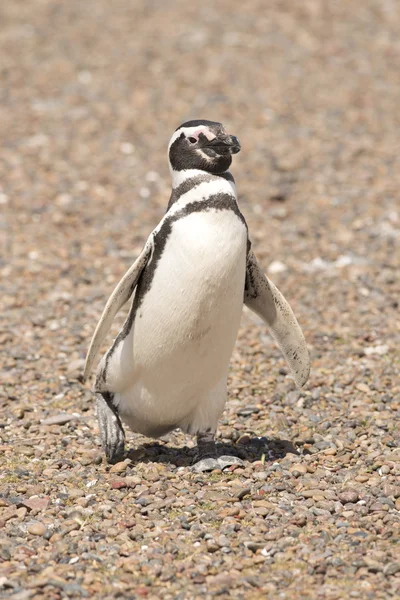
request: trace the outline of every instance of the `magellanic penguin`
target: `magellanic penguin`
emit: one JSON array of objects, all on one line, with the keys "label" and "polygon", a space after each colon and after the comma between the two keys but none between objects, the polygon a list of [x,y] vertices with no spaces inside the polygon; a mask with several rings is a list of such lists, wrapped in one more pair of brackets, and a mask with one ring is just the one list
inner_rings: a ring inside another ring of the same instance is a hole
[{"label": "magellanic penguin", "polygon": [[303,386],[308,378],[310,366],[308,352],[302,332],[288,303],[280,292],[261,270],[251,249],[246,222],[238,207],[234,178],[229,171],[233,155],[241,150],[239,140],[226,132],[220,123],[204,120],[184,122],[174,133],[168,147],[169,164],[172,177],[172,191],[166,214],[149,237],[140,255],[121,280],[109,298],[91,341],[85,364],[84,379],[89,375],[95,359],[116,314],[127,301],[132,298],[130,311],[121,331],[99,364],[95,385],[99,424],[103,448],[110,463],[119,460],[124,455],[124,433],[121,420],[135,432],[157,438],[176,428],[197,436],[198,460],[194,468],[199,471],[222,467],[239,461],[236,457],[217,457],[214,436],[219,418],[226,402],[228,366],[239,328],[243,302],[264,320],[286,359],[297,386]]}]

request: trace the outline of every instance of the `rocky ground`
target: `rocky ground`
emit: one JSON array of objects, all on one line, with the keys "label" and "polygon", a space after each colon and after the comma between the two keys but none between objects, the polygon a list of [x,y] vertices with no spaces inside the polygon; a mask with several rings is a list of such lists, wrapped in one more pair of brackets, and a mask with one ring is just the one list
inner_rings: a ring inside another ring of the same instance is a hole
[{"label": "rocky ground", "polygon": [[[2,219],[0,437],[0,597],[16,599],[112,598],[183,599],[388,599],[400,595],[399,512],[400,508],[399,251],[400,6],[396,0],[279,1],[188,1],[4,0],[0,7],[0,198]],[[260,262],[291,303],[304,330],[314,366],[306,388],[296,391],[281,355],[258,318],[245,310],[230,372],[229,401],[220,424],[219,442],[244,459],[244,467],[201,474],[192,473],[193,440],[177,432],[158,443],[130,433],[128,459],[110,468],[102,457],[90,384],[79,383],[86,348],[107,297],[165,211],[170,185],[165,149],[172,132],[182,121],[196,117],[220,120],[241,139],[243,149],[233,166],[242,206]]]}]

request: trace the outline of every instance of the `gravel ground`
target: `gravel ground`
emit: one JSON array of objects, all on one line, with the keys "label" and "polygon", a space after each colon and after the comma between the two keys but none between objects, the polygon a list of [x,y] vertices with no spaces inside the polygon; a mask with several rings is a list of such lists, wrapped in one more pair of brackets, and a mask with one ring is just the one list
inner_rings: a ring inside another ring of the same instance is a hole
[{"label": "gravel ground", "polygon": [[[120,0],[2,0],[0,8],[0,139],[0,201],[2,211],[1,310],[2,375],[0,385],[0,596],[18,599],[111,598],[186,599],[388,599],[400,594],[399,377],[399,250],[400,8],[397,0],[277,1],[204,0],[200,3]],[[106,299],[166,209],[170,186],[165,150],[171,133],[182,121],[196,117],[221,121],[241,139],[243,151],[234,160],[241,205],[260,262],[291,303],[303,327],[312,356],[313,370],[305,389],[296,390],[280,354],[260,320],[245,309],[230,372],[229,401],[219,428],[219,442],[245,459],[245,466],[200,475],[190,471],[194,441],[177,432],[157,442],[128,433],[129,458],[110,468],[101,454],[91,386],[79,383],[86,349]]]}]

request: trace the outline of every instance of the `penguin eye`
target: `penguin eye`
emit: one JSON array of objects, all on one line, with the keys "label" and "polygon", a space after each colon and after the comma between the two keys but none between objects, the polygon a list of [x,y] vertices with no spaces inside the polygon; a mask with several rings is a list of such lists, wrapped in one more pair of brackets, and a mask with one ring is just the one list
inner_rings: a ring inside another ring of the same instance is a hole
[{"label": "penguin eye", "polygon": [[189,137],[188,140],[191,141],[189,142],[193,144],[197,142],[197,139],[194,137]]}]

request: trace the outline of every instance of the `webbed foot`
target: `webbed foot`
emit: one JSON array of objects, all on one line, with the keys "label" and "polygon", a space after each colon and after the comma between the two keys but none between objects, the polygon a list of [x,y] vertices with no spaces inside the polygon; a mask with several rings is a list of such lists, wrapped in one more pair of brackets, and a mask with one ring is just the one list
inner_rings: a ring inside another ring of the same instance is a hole
[{"label": "webbed foot", "polygon": [[215,470],[216,469],[220,469],[221,471],[221,467],[219,463],[217,458],[207,457],[209,458],[204,458],[199,460],[192,466],[192,470],[198,473]]},{"label": "webbed foot", "polygon": [[199,473],[201,472],[210,471],[217,469],[222,470],[235,464],[240,466],[244,466],[244,462],[236,456],[231,456],[225,455],[218,457],[215,442],[214,433],[210,432],[197,434],[197,449],[198,447],[197,461],[192,465],[192,470]]},{"label": "webbed foot", "polygon": [[244,461],[237,457],[238,456],[230,455],[223,455],[218,458],[218,462],[222,471],[225,468],[233,465],[244,466]]}]

